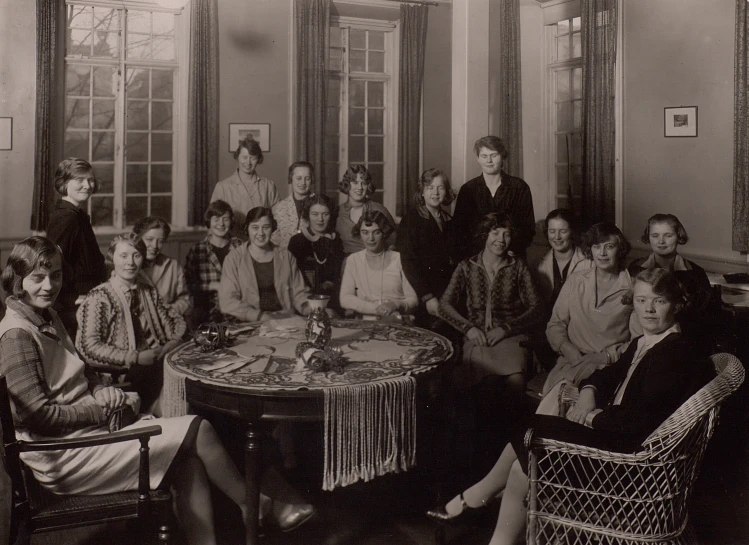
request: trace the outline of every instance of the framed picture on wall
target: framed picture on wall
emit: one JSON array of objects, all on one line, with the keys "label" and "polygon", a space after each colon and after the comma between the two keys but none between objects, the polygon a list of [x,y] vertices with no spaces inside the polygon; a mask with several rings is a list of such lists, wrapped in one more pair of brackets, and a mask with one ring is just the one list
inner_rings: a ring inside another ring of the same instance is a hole
[{"label": "framed picture on wall", "polygon": [[258,142],[262,151],[265,152],[270,152],[270,133],[271,125],[267,123],[229,123],[229,152],[234,152],[237,148],[239,142],[250,134],[254,140]]},{"label": "framed picture on wall", "polygon": [[12,117],[0,117],[0,150],[12,150]]},{"label": "framed picture on wall", "polygon": [[664,137],[697,137],[698,133],[698,110],[697,106],[689,106],[685,107],[664,107]]}]

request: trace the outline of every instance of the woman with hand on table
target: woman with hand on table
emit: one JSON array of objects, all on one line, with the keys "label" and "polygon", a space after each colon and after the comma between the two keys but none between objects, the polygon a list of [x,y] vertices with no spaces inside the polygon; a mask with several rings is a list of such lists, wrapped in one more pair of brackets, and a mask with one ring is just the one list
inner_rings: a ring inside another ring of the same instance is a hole
[{"label": "woman with hand on table", "polygon": [[[522,392],[528,352],[524,345],[528,339],[528,333],[543,320],[544,307],[525,260],[508,254],[515,228],[506,212],[488,214],[478,226],[476,238],[484,247],[482,252],[459,263],[440,301],[440,316],[465,336],[463,347],[463,364],[456,369],[458,384],[464,387],[473,386],[489,375],[505,376],[505,382],[514,392]],[[457,309],[465,298],[466,317]]]},{"label": "woman with hand on table", "polygon": [[181,315],[160,296],[156,288],[143,280],[139,273],[148,251],[140,236],[132,234],[115,236],[110,244],[106,259],[108,267],[113,271],[110,279],[93,290],[86,296],[77,313],[79,328],[76,340],[76,346],[85,362],[91,366],[118,367],[127,370],[125,378],[139,394],[146,410],[158,416],[160,412],[159,398],[163,383],[163,357],[178,345],[186,331],[186,324]]},{"label": "woman with hand on table", "polygon": [[[613,365],[596,371],[581,383],[577,402],[564,414],[559,414],[559,392],[563,384],[570,388],[568,381],[559,382],[542,402],[556,406],[555,414],[535,415],[532,425],[535,434],[544,437],[622,453],[636,452],[647,437],[686,400],[714,376],[709,360],[697,355],[689,339],[681,333],[677,318],[685,303],[684,293],[677,279],[669,272],[659,269],[642,272],[636,277],[633,289],[626,292],[625,299],[634,305],[634,314],[645,335],[636,338]],[[528,460],[523,444],[523,432],[519,434],[507,445],[495,465],[485,477],[446,504],[427,513],[432,519],[440,521],[452,520],[471,509],[482,507],[504,491],[496,527],[489,545],[514,545],[525,528],[527,510],[524,503],[528,490]]]},{"label": "woman with hand on table", "polygon": [[305,282],[294,257],[288,250],[275,247],[271,241],[272,233],[278,228],[270,208],[256,207],[247,214],[244,229],[250,240],[231,251],[224,262],[219,291],[219,302],[222,313],[232,316],[240,321],[252,322],[289,317],[297,313],[305,316],[309,311],[307,297],[311,293]]},{"label": "woman with hand on table", "polygon": [[630,332],[631,306],[622,302],[622,296],[631,290],[632,284],[630,275],[624,265],[630,246],[621,232],[615,225],[608,223],[597,223],[584,234],[582,247],[584,255],[593,261],[593,269],[574,272],[569,275],[558,296],[546,329],[546,335],[552,349],[560,356],[548,376],[543,388],[544,395],[560,380],[565,379],[577,384],[596,370],[611,364],[618,359],[626,348],[632,333],[638,333],[637,323],[633,321]]},{"label": "woman with hand on table", "polygon": [[272,235],[272,243],[281,248],[287,248],[292,237],[301,232],[303,227],[308,227],[308,223],[303,219],[303,208],[305,199],[311,195],[315,181],[313,164],[305,161],[299,161],[290,165],[288,173],[288,180],[291,193],[272,207],[273,216],[278,224]]},{"label": "woman with hand on table", "polygon": [[346,259],[340,291],[340,303],[342,308],[350,310],[367,317],[402,321],[404,315],[414,314],[418,304],[418,296],[404,274],[399,252],[386,249],[386,241],[395,230],[395,226],[385,214],[375,210],[371,210],[363,213],[352,230],[352,235],[359,237],[365,248],[352,254]]},{"label": "woman with hand on table", "polygon": [[[18,439],[29,441],[89,436],[109,433],[108,419],[116,411],[122,411],[125,427],[161,426],[163,433],[149,438],[150,488],[173,488],[178,519],[189,545],[216,544],[210,485],[214,485],[236,503],[247,521],[245,480],[239,473],[210,423],[196,416],[160,418],[138,415],[140,402],[137,396],[113,387],[102,385],[79,357],[57,314],[51,308],[62,285],[62,260],[58,247],[44,237],[30,237],[15,245],[2,276],[2,286],[8,295],[6,316],[0,323],[0,373],[6,376]],[[140,451],[132,441],[112,444],[68,450],[24,453],[20,456],[41,485],[56,494],[105,494],[138,489]],[[310,505],[277,504],[275,511],[281,522],[293,515],[293,522],[308,520],[298,514],[314,512]],[[270,498],[261,495],[261,505],[270,506]]]}]

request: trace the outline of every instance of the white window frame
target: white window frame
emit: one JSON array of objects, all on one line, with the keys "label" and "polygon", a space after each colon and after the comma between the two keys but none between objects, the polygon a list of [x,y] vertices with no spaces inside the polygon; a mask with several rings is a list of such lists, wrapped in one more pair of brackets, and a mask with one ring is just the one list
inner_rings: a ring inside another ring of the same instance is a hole
[{"label": "white window frame", "polygon": [[[195,229],[187,227],[188,213],[188,184],[178,182],[187,179],[187,155],[188,137],[185,128],[187,124],[187,97],[189,52],[189,33],[190,19],[189,10],[168,8],[151,1],[127,0],[120,1],[104,0],[65,0],[65,10],[71,4],[79,6],[100,7],[111,9],[127,9],[166,13],[175,15],[175,61],[165,61],[142,59],[129,62],[122,55],[117,62],[117,70],[124,75],[128,66],[140,68],[161,68],[168,67],[174,70],[172,136],[172,216],[170,224],[173,231],[190,231]],[[115,100],[115,114],[121,125],[115,125],[115,141],[114,162],[115,166],[113,184],[113,226],[94,226],[94,232],[99,235],[109,235],[121,233],[129,230],[124,220],[125,204],[124,170],[125,169],[123,140],[126,136],[125,117],[125,79],[123,75]],[[113,66],[112,62],[96,58],[70,57],[65,56],[65,67],[69,61],[80,64]],[[123,25],[120,30],[120,51],[123,51],[126,24],[123,20]],[[68,29],[64,29],[61,39],[65,40]]]}]

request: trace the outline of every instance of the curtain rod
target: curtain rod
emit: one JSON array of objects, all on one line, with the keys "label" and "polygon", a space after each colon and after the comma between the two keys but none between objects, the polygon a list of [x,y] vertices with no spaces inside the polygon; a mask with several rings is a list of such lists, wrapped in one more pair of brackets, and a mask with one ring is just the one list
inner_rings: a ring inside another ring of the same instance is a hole
[{"label": "curtain rod", "polygon": [[389,2],[412,4],[419,4],[435,6],[446,5],[451,5],[453,0],[385,0]]}]

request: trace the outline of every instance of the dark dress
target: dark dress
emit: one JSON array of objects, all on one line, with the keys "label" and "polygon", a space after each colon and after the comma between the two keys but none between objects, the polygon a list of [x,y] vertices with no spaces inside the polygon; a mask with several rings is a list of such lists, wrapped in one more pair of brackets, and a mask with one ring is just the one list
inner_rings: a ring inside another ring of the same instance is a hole
[{"label": "dark dress", "polygon": [[61,248],[63,259],[63,285],[54,306],[69,333],[73,339],[77,328],[75,317],[75,302],[78,297],[86,294],[92,289],[107,280],[108,276],[104,258],[100,251],[88,214],[71,203],[61,199],[50,215],[47,231],[47,237]]},{"label": "dark dress", "polygon": [[451,243],[455,259],[458,261],[474,255],[483,249],[483,245],[478,245],[474,239],[478,225],[488,213],[504,211],[508,214],[517,231],[511,243],[511,248],[517,255],[524,256],[535,235],[535,219],[530,188],[525,181],[501,172],[502,183],[493,197],[482,175],[468,181],[460,189],[457,199],[451,229]]},{"label": "dark dress", "polygon": [[[312,289],[313,293],[330,295],[329,307],[337,311],[340,309],[339,296],[344,255],[341,238],[337,236],[333,239],[322,237],[314,241],[310,240],[303,233],[298,233],[290,238],[288,249],[297,261],[298,266],[302,272],[306,284]],[[329,282],[334,285],[326,289],[322,288],[324,282]]]}]

